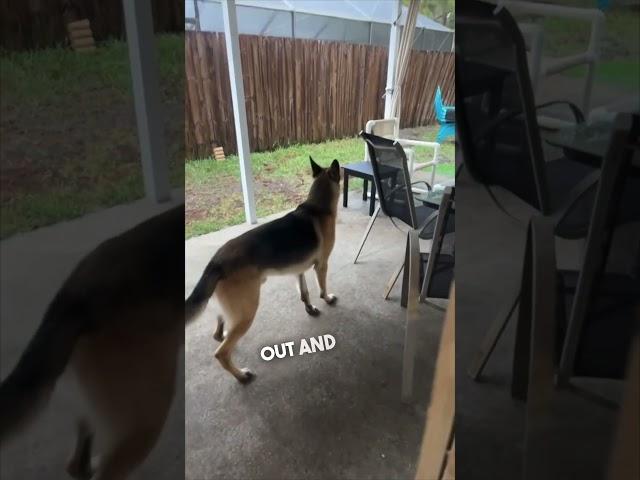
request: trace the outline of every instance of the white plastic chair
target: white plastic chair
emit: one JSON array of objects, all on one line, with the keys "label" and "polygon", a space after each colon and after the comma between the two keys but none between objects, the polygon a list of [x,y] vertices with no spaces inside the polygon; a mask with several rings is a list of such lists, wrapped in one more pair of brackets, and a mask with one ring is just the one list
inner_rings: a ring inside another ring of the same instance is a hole
[{"label": "white plastic chair", "polygon": [[[440,144],[436,142],[432,142],[399,138],[399,122],[397,118],[384,119],[371,120],[366,123],[365,132],[398,141],[404,149],[407,158],[409,170],[411,174],[417,170],[428,167],[432,167],[430,186],[434,185],[436,169],[439,159]],[[416,157],[415,151],[412,147],[419,146],[432,148],[434,153],[431,161],[420,163],[416,163],[415,159]],[[365,143],[365,161],[369,161],[368,152]],[[414,188],[415,191],[424,193],[424,189]]]},{"label": "white plastic chair", "polygon": [[[587,68],[581,106],[586,117],[590,111],[595,69],[600,56],[601,42],[605,29],[605,17],[602,11],[595,8],[570,7],[525,1],[501,0],[494,0],[499,7],[503,6],[508,8],[512,14],[537,15],[547,18],[552,17],[583,21],[590,24],[590,31],[589,42],[585,50],[576,54],[557,58],[545,58],[542,54],[542,48],[544,33],[539,25],[520,24],[530,56],[529,63],[533,88],[535,93],[542,79],[580,65],[586,65]],[[539,123],[550,128],[556,128],[569,125],[567,122],[547,116],[539,116]]]}]

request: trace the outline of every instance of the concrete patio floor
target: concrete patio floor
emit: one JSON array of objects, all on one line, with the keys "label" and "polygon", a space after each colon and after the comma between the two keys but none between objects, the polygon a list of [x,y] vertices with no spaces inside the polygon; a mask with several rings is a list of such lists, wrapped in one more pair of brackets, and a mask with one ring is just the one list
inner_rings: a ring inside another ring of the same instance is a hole
[{"label": "concrete patio floor", "polygon": [[[188,326],[185,335],[185,399],[186,479],[317,479],[338,478],[413,479],[424,422],[443,314],[432,308],[421,305],[423,322],[419,325],[414,403],[404,405],[400,400],[400,384],[404,338],[405,310],[399,306],[399,284],[387,302],[381,298],[386,282],[403,255],[406,235],[393,227],[388,219],[380,218],[376,223],[358,263],[353,265],[353,257],[369,218],[356,192],[350,195],[348,210],[340,206],[335,247],[330,260],[328,279],[329,290],[339,297],[337,306],[329,306],[319,299],[312,271],[306,274],[313,301],[323,311],[319,317],[308,317],[300,301],[293,277],[272,277],[262,286],[260,307],[252,327],[239,343],[233,358],[239,367],[249,367],[258,376],[251,384],[243,386],[219,366],[213,355],[217,344],[212,337],[219,307],[212,301],[199,320]],[[242,225],[191,239],[186,244],[185,295],[191,291],[208,260],[225,241],[251,227]],[[265,361],[259,357],[263,346],[304,339],[323,334],[332,334],[337,344],[329,351]]]}]

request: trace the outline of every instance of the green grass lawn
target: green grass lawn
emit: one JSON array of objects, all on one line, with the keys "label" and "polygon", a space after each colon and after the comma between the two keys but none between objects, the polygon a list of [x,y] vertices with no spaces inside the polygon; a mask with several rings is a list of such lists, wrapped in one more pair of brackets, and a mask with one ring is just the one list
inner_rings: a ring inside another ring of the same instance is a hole
[{"label": "green grass lawn", "polygon": [[[81,216],[90,212],[142,198],[144,193],[129,68],[128,48],[125,42],[110,41],[99,45],[93,53],[80,54],[63,47],[24,52],[0,52],[0,153],[2,157],[0,199],[0,237],[5,238],[15,234]],[[159,35],[157,39],[161,97],[168,116],[165,129],[169,154],[171,181],[172,186],[182,186],[184,181],[184,127],[183,118],[184,40],[180,35]]]},{"label": "green grass lawn", "polygon": [[[627,89],[637,90],[640,80],[640,68],[638,60],[640,53],[640,9],[617,5],[614,0],[612,8],[605,12],[605,29],[603,37],[601,57],[596,69],[596,74],[595,78],[597,82]],[[590,33],[590,23],[583,21],[554,17],[539,20],[544,26],[544,54],[550,57],[558,57],[570,55],[584,51],[588,45]],[[596,8],[596,0],[547,0],[552,3],[585,8]],[[586,67],[579,67],[567,71],[563,74],[574,77],[583,77],[586,73]]]},{"label": "green grass lawn", "polygon": [[[360,138],[355,137],[314,144],[294,145],[269,152],[252,153],[251,160],[255,183],[256,209],[259,218],[294,207],[305,199],[312,180],[309,163],[309,155],[320,165],[327,166],[336,158],[341,164],[361,161],[364,154],[364,143]],[[237,156],[229,156],[225,161],[217,161],[211,158],[186,162],[185,170],[186,200],[186,217],[185,234],[187,238],[219,230],[225,227],[241,223],[245,221],[238,160]],[[450,162],[440,164],[437,172],[439,176],[454,177],[454,145],[448,142],[441,147],[441,156]],[[416,152],[419,159],[430,158],[431,150],[421,147]],[[430,127],[422,137],[426,141],[434,138],[437,127]],[[362,181],[358,179],[350,179],[350,189],[362,189]]]},{"label": "green grass lawn", "polygon": [[[640,62],[631,60],[620,60],[603,61],[597,64],[595,72],[595,78],[596,82],[605,83],[618,86],[631,90],[637,90],[640,83]],[[581,66],[566,71],[566,75],[579,78],[586,76],[587,70],[586,66]]]}]

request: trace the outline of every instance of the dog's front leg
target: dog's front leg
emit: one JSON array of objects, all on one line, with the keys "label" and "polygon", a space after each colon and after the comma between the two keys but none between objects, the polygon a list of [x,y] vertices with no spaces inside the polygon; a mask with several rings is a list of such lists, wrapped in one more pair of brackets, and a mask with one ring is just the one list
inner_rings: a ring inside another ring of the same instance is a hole
[{"label": "dog's front leg", "polygon": [[327,262],[323,263],[319,263],[314,266],[315,271],[318,284],[320,291],[320,297],[325,300],[326,304],[333,305],[337,301],[337,297],[333,294],[327,293],[326,284],[326,279],[328,267]]},{"label": "dog's front leg", "polygon": [[305,305],[305,310],[309,315],[316,316],[320,314],[319,309],[310,303],[308,290],[304,273],[298,274],[298,288],[300,295],[301,300]]}]

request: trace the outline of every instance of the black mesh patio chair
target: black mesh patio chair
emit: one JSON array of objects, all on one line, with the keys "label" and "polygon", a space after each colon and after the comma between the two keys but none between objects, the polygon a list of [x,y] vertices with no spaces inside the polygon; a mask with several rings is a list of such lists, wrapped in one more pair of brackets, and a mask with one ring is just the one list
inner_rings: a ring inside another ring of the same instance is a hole
[{"label": "black mesh patio chair", "polygon": [[522,289],[515,345],[511,395],[526,402],[525,454],[523,468],[524,479],[553,478],[547,458],[550,438],[557,434],[548,418],[552,410],[552,399],[557,389],[571,386],[571,391],[610,407],[612,402],[571,383],[575,377],[622,380],[626,377],[628,382],[638,382],[638,378],[628,378],[629,362],[633,340],[640,332],[640,272],[637,246],[627,251],[631,267],[624,272],[614,271],[607,265],[614,232],[629,224],[640,225],[640,213],[637,208],[625,208],[624,193],[629,191],[640,199],[640,185],[637,176],[631,175],[631,168],[640,166],[640,116],[619,117],[602,169],[602,175],[598,185],[585,248],[579,270],[559,270],[556,263],[553,221],[547,217],[533,217],[529,227],[522,279]]},{"label": "black mesh patio chair", "polygon": [[[409,173],[407,160],[403,148],[398,142],[361,131],[360,135],[365,141],[369,150],[369,157],[373,168],[374,180],[380,200],[369,222],[355,256],[354,263],[356,263],[372,228],[381,210],[389,218],[399,220],[412,229],[420,229],[420,238],[429,240],[433,235],[438,206],[415,200],[413,190],[414,185],[421,184],[431,190],[430,186],[425,182],[412,182]],[[453,216],[448,223],[448,230],[453,231],[454,221]]]},{"label": "black mesh patio chair", "polygon": [[[417,230],[419,238],[425,240],[433,239],[440,204],[421,200],[422,196],[414,194],[413,187],[419,183],[425,185],[429,191],[431,187],[425,182],[412,182],[409,174],[407,158],[402,147],[398,142],[361,131],[360,136],[366,141],[373,170],[375,182],[379,197],[379,202],[368,224],[354,259],[355,264],[381,210],[393,222],[396,218],[413,230]],[[387,286],[384,297],[387,298],[405,265],[404,260],[399,267],[393,274]],[[444,227],[446,233],[452,233],[455,228],[455,214],[451,212]],[[402,305],[406,307],[406,289],[403,285]]]},{"label": "black mesh patio chair", "polygon": [[[465,0],[456,7],[456,116],[458,130],[458,141],[463,152],[464,166],[472,178],[485,186],[497,203],[489,186],[498,186],[512,193],[536,209],[539,213],[552,219],[556,236],[573,239],[582,238],[586,235],[598,177],[600,173],[598,168],[574,158],[545,159],[528,68],[525,46],[521,32],[507,8],[496,9],[496,5],[473,0]],[[469,368],[469,373],[474,379],[478,378],[506,324],[518,304],[519,292],[515,292],[512,299],[505,304],[504,313],[498,316],[489,330],[477,355]],[[577,122],[583,122],[583,116],[576,107],[566,102],[553,103],[567,103],[574,113]]]}]

